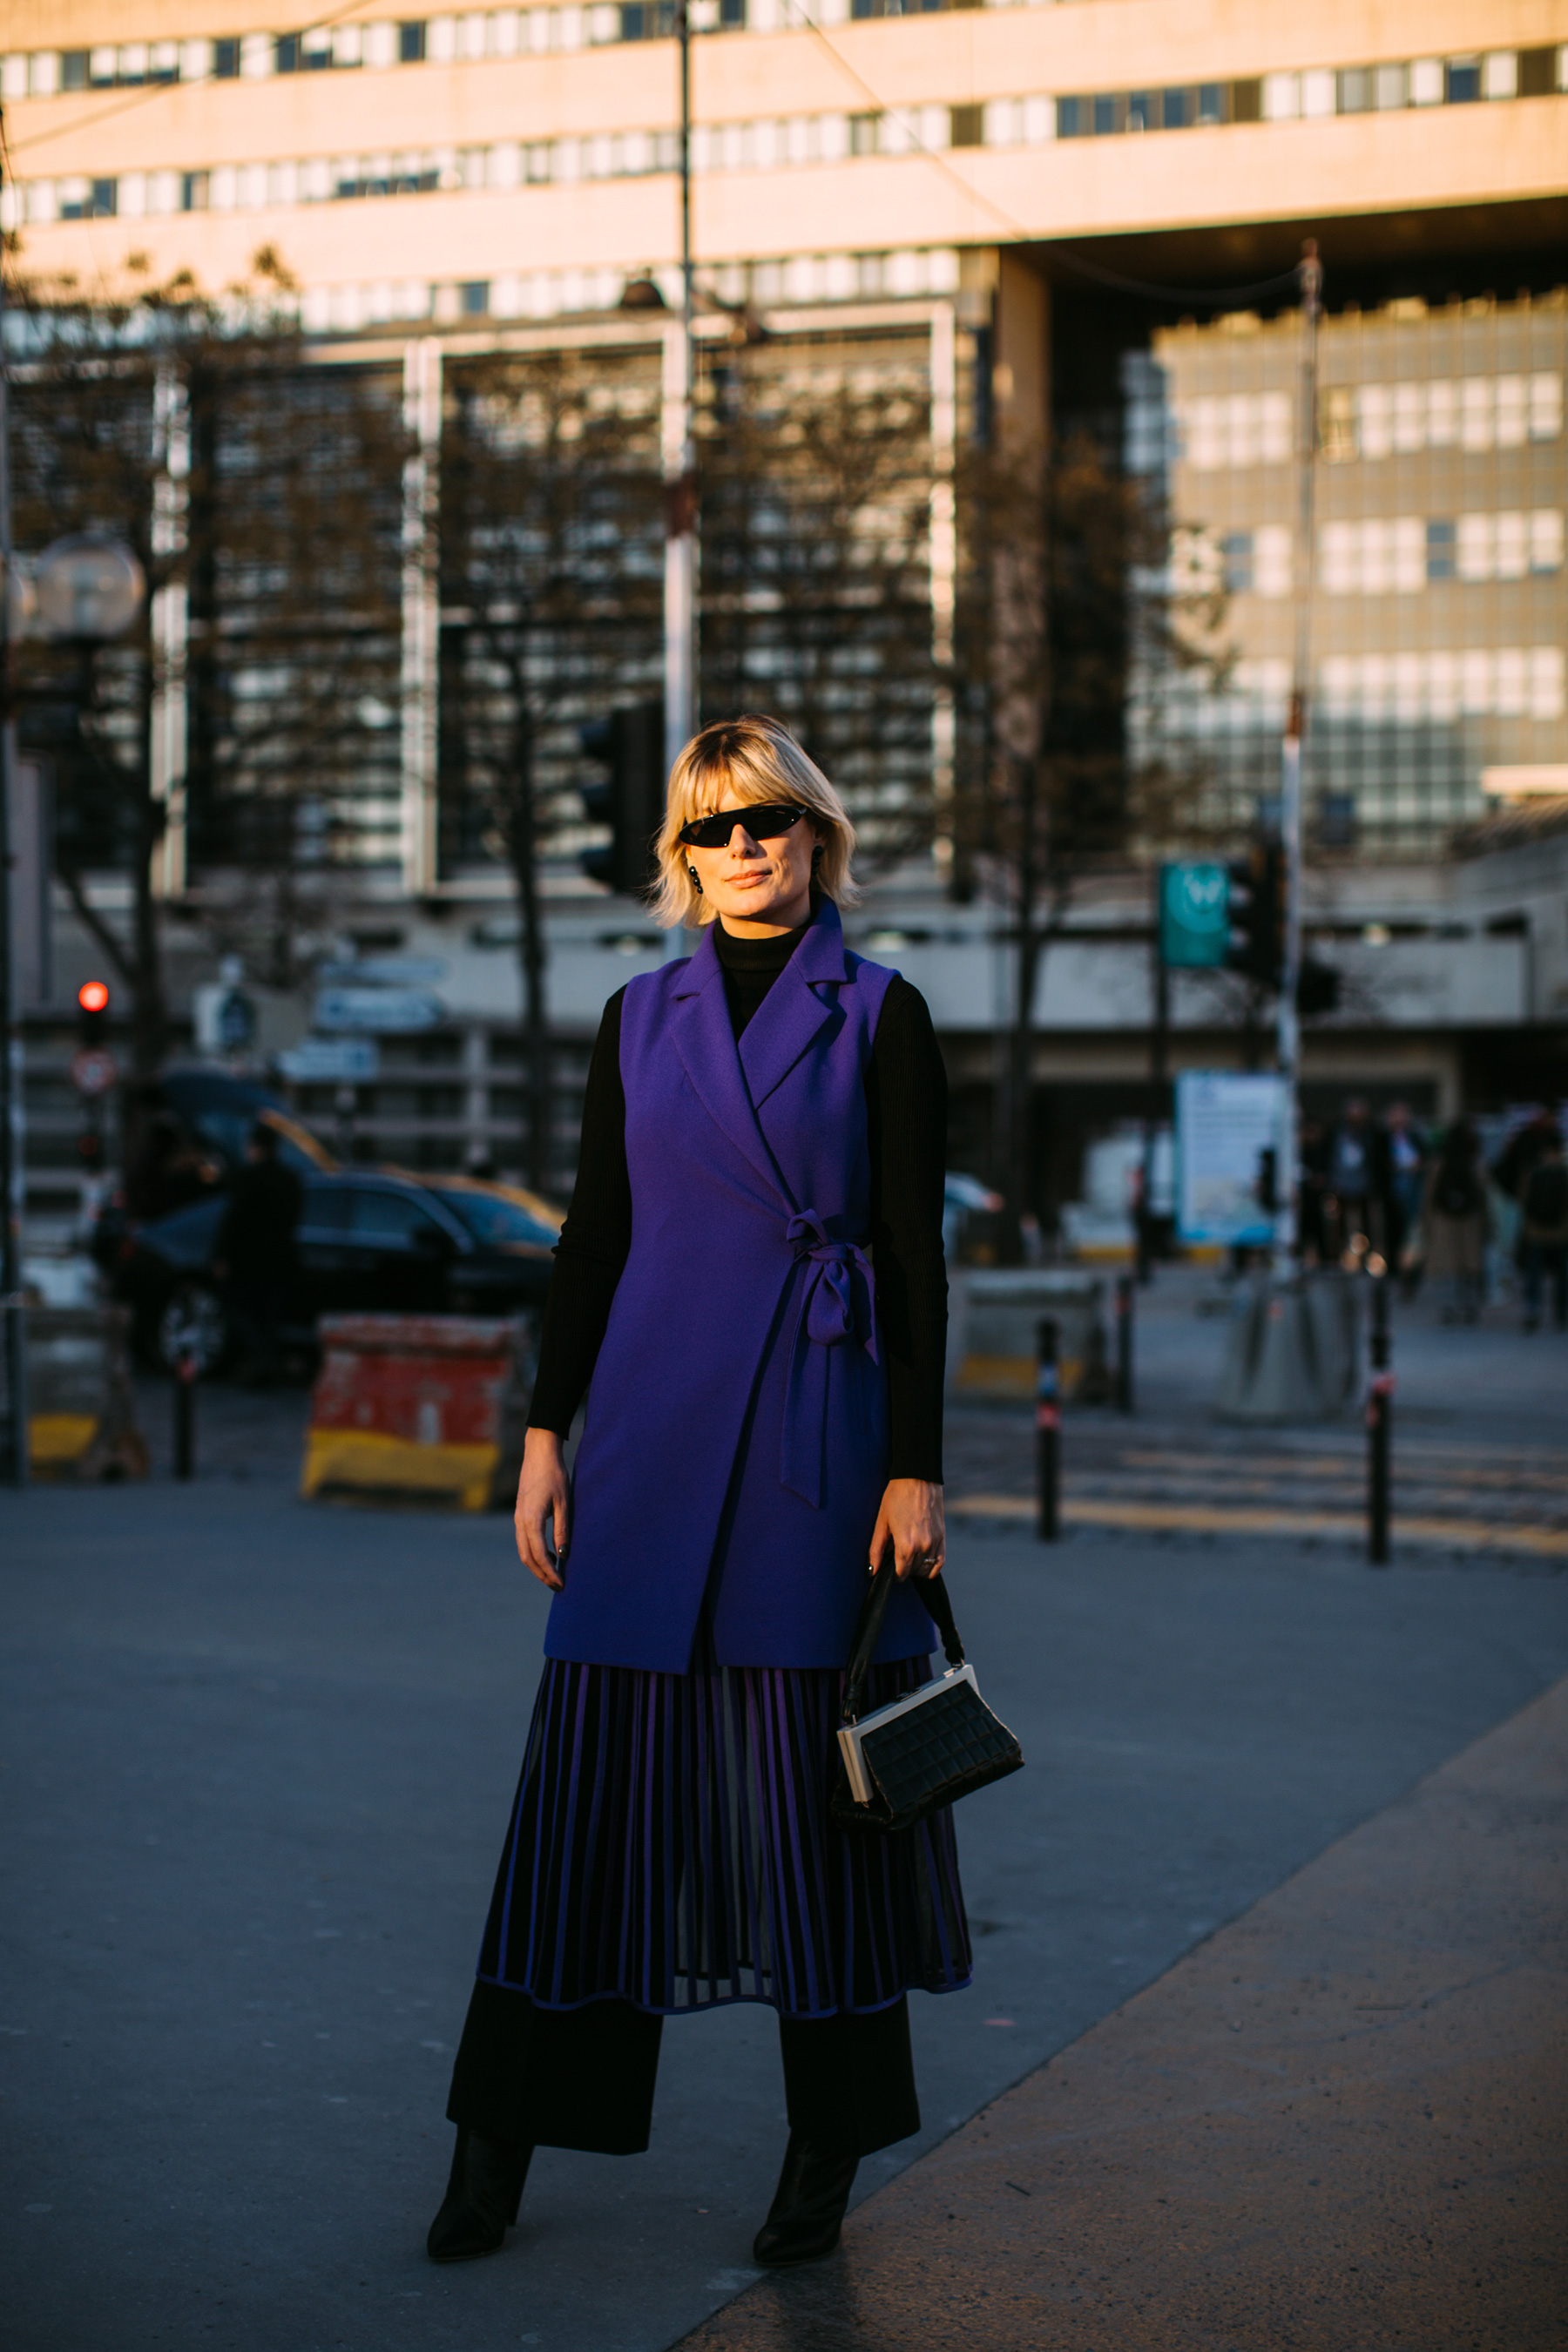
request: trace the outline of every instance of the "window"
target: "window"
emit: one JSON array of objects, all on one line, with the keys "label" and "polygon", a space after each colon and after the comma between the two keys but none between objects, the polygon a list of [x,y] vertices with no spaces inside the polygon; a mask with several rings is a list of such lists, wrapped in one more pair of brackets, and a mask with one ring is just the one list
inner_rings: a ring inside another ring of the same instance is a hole
[{"label": "window", "polygon": [[1552,47],[1521,50],[1518,56],[1518,94],[1523,98],[1554,94],[1557,87],[1558,52]]},{"label": "window", "polygon": [[1166,89],[1160,95],[1162,128],[1172,130],[1186,127],[1190,119],[1187,103],[1187,92],[1182,89]]},{"label": "window", "polygon": [[213,46],[213,73],[216,79],[233,79],[238,77],[240,69],[240,44],[237,38],[216,39]]},{"label": "window", "polygon": [[1253,584],[1253,541],[1251,532],[1233,532],[1225,535],[1221,542],[1224,584],[1226,592],[1233,594],[1249,593]]},{"label": "window", "polygon": [[1152,95],[1144,90],[1129,93],[1127,100],[1126,128],[1129,132],[1141,132],[1152,127],[1153,118]]},{"label": "window", "polygon": [[182,174],[180,209],[186,212],[205,210],[209,207],[210,193],[209,174],[205,170]]},{"label": "window", "polygon": [[89,84],[89,52],[83,49],[64,52],[61,58],[61,89],[67,92],[86,90]]},{"label": "window", "polygon": [[352,1228],[355,1239],[393,1246],[411,1247],[422,1233],[440,1233],[441,1229],[416,1193],[355,1186],[353,1191]]},{"label": "window", "polygon": [[1057,136],[1061,139],[1073,138],[1084,134],[1080,122],[1080,100],[1075,97],[1058,99],[1057,111]]},{"label": "window", "polygon": [[1457,529],[1452,520],[1432,520],[1427,522],[1426,532],[1426,575],[1429,583],[1448,581],[1457,577]]},{"label": "window", "polygon": [[881,119],[879,114],[868,113],[850,116],[850,152],[854,155],[868,155],[877,152],[879,126]]},{"label": "window", "polygon": [[467,317],[485,316],[489,310],[490,289],[489,281],[465,281],[458,286],[458,304],[460,314]]},{"label": "window", "polygon": [[979,104],[956,105],[950,109],[950,145],[953,148],[976,148],[984,144],[984,107]]},{"label": "window", "polygon": [[746,0],[720,0],[719,31],[744,30],[747,24]]},{"label": "window", "polygon": [[1098,136],[1116,133],[1119,127],[1118,121],[1119,104],[1115,95],[1097,95],[1092,100],[1092,126],[1094,134]]},{"label": "window", "polygon": [[1230,86],[1229,119],[1234,122],[1257,122],[1262,119],[1262,80],[1254,79],[1235,81]]},{"label": "window", "polygon": [[113,217],[117,213],[118,183],[114,178],[92,179],[73,178],[60,182],[59,217],[68,219]]},{"label": "window", "polygon": [[277,37],[275,56],[275,70],[279,75],[291,74],[300,69],[300,36],[289,35]]},{"label": "window", "polygon": [[1197,94],[1197,119],[1200,125],[1215,125],[1224,121],[1223,88],[1220,84],[1200,85]]},{"label": "window", "polygon": [[1447,60],[1446,71],[1446,96],[1447,103],[1456,104],[1479,101],[1481,94],[1481,77],[1479,58]]},{"label": "window", "polygon": [[426,27],[423,20],[400,22],[398,28],[398,61],[404,65],[424,61],[426,53]]}]

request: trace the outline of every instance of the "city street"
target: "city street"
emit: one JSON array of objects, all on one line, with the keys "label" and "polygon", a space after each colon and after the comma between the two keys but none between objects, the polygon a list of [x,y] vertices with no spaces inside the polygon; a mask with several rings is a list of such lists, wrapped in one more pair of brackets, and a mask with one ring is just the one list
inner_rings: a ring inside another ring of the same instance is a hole
[{"label": "city street", "polygon": [[[422,2243],[449,2160],[446,2083],[531,1701],[545,1598],[517,1569],[505,1519],[302,1505],[293,1493],[303,1397],[203,1393],[198,1480],[170,1482],[166,1388],[142,1392],[156,1466],[148,1484],[0,1499],[4,1638],[3,2248],[9,2345],[23,2352],[549,2347],[549,2352],[658,2352],[743,2292],[785,2134],[772,2017],[750,2006],[670,2024],[649,2159],[542,2154],[506,2252],[455,2272],[430,2268]],[[862,2168],[857,2197],[871,2194],[1342,1840],[1568,1674],[1568,1582],[1556,1550],[1495,1540],[1500,1526],[1563,1530],[1568,1343],[1520,1335],[1500,1307],[1474,1330],[1439,1328],[1423,1302],[1397,1319],[1402,1506],[1470,1522],[1475,1538],[1400,1546],[1391,1571],[1371,1571],[1352,1540],[1159,1526],[1159,1510],[1261,1491],[1307,1518],[1354,1512],[1360,1431],[1224,1432],[1205,1416],[1222,1324],[1194,1312],[1204,1283],[1163,1274],[1141,1305],[1140,1415],[1068,1414],[1068,1501],[1140,1503],[1152,1518],[1131,1528],[1075,1521],[1049,1550],[1005,1513],[956,1517],[951,1571],[957,1614],[987,1696],[1021,1735],[1030,1769],[963,1806],[959,1831],[977,1959],[972,1991],[912,2003],[925,2131]],[[952,1415],[950,1496],[1026,1499],[1028,1415],[966,1406]]]}]

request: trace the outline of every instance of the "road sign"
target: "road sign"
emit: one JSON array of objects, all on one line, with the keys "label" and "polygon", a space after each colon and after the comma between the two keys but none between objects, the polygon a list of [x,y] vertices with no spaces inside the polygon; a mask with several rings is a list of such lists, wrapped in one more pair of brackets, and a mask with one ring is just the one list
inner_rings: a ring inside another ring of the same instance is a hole
[{"label": "road sign", "polygon": [[280,1074],[296,1082],[354,1083],[374,1080],[379,1071],[379,1050],[373,1037],[345,1036],[329,1037],[308,1036],[277,1056]]},{"label": "road sign", "polygon": [[1276,1224],[1268,1171],[1277,1164],[1284,1116],[1284,1082],[1279,1074],[1188,1071],[1179,1074],[1176,1085],[1178,1178],[1177,1228],[1184,1242],[1265,1246],[1272,1241]]},{"label": "road sign", "polygon": [[81,1047],[73,1056],[70,1067],[72,1082],[78,1092],[89,1098],[100,1097],[112,1087],[118,1076],[118,1067],[113,1055],[103,1047]]},{"label": "road sign", "polygon": [[314,1025],[320,1031],[395,1034],[420,1031],[438,1024],[445,1017],[444,1009],[437,998],[414,989],[341,986],[321,989],[315,1001]]},{"label": "road sign", "polygon": [[1226,866],[1216,862],[1173,862],[1161,867],[1159,909],[1161,958],[1167,966],[1174,968],[1218,968],[1226,963],[1230,936],[1230,884]]}]

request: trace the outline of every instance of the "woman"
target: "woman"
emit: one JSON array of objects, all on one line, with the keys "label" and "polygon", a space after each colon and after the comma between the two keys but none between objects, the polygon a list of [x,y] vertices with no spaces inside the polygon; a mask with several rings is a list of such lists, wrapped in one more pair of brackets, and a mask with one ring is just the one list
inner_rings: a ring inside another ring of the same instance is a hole
[{"label": "woman", "polygon": [[1479,1139],[1469,1120],[1461,1118],[1449,1128],[1427,1176],[1423,1203],[1426,1275],[1443,1286],[1440,1316],[1443,1322],[1476,1322],[1481,1296],[1489,1227],[1488,1207]]},{"label": "woman", "polygon": [[[923,1000],[897,975],[845,950],[837,907],[851,900],[852,828],[835,789],[776,721],[746,718],[705,729],[675,764],[658,848],[661,917],[702,929],[694,955],[635,980],[607,1004],[585,1088],[579,1175],[550,1292],[515,1516],[521,1559],[552,1592],[542,1679],[447,2105],[458,2143],[428,2250],[440,2262],[494,2252],[513,2220],[535,2146],[625,2154],[647,2148],[663,2017],[742,1998],[777,2009],[790,2131],[778,2190],[753,2250],[770,2266],[819,2258],[835,2246],[858,2159],[919,2129],[905,1996],[968,1982],[969,1946],[948,1815],[900,1838],[844,1834],[829,1820],[841,1683],[868,1570],[892,1548],[899,1577],[874,1671],[873,1706],[927,1679],[934,1632],[909,1579],[943,1566],[941,1423],[946,1297],[941,1235],[946,1125],[944,1072]],[[570,1481],[563,1444],[585,1390],[587,1422]]]}]

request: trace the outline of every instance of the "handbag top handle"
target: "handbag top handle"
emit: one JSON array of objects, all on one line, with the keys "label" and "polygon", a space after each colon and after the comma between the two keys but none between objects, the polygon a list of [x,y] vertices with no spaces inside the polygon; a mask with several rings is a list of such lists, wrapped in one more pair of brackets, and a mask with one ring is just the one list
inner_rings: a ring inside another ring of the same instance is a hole
[{"label": "handbag top handle", "polygon": [[[864,1700],[866,1682],[897,1577],[890,1552],[879,1569],[862,1607],[846,1676],[842,1721],[849,1725],[857,1720]],[[937,1625],[946,1660],[954,1668],[965,1661],[943,1578],[939,1574],[921,1580],[923,1604]]]}]

